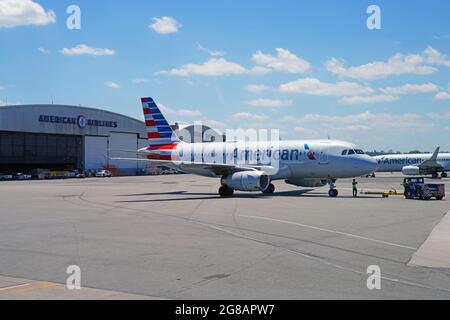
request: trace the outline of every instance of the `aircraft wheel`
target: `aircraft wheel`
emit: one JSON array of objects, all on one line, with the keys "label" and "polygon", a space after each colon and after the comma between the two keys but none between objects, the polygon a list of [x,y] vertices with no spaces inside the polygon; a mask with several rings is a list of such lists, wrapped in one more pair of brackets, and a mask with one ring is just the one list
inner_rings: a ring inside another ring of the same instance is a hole
[{"label": "aircraft wheel", "polygon": [[447,178],[448,176],[449,175],[445,172],[442,172],[441,175],[442,178]]},{"label": "aircraft wheel", "polygon": [[275,190],[275,186],[271,183],[266,190],[262,191],[265,194],[273,194]]},{"label": "aircraft wheel", "polygon": [[334,189],[330,189],[328,194],[329,194],[330,197],[337,197],[338,195],[338,190]]},{"label": "aircraft wheel", "polygon": [[443,199],[443,196],[437,196],[436,199],[437,200],[439,201]]},{"label": "aircraft wheel", "polygon": [[225,197],[229,197],[233,196],[234,192],[234,190],[225,186],[221,186],[219,189],[219,195],[224,198]]}]

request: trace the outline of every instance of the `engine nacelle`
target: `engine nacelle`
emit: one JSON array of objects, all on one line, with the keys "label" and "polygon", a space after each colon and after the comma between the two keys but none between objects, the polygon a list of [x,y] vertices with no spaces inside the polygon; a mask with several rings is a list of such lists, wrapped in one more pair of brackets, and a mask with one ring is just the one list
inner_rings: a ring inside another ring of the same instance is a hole
[{"label": "engine nacelle", "polygon": [[420,168],[416,166],[406,166],[402,168],[402,173],[405,175],[420,175]]},{"label": "engine nacelle", "polygon": [[328,181],[325,179],[321,179],[303,178],[299,178],[297,179],[293,179],[285,180],[286,183],[297,186],[306,187],[322,187],[326,185],[327,185]]},{"label": "engine nacelle", "polygon": [[245,191],[265,191],[269,187],[270,183],[270,179],[268,175],[263,172],[259,171],[245,171],[241,172],[237,172],[229,176],[222,178],[222,185],[225,185],[232,189],[236,190]]}]

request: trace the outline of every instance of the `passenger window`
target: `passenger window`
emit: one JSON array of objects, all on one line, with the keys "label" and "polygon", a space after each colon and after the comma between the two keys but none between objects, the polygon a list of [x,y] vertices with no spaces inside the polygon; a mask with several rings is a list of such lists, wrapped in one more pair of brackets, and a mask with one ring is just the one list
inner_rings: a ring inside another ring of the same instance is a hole
[{"label": "passenger window", "polygon": [[351,149],[348,151],[348,155],[352,155],[355,154],[355,151]]},{"label": "passenger window", "polygon": [[342,155],[345,155],[343,156],[347,155],[347,149],[342,151]]}]

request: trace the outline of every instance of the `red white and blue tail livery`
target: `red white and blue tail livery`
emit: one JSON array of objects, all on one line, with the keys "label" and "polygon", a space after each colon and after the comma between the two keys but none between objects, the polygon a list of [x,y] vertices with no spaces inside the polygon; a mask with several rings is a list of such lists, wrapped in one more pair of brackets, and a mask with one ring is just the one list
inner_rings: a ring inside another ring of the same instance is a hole
[{"label": "red white and blue tail livery", "polygon": [[145,149],[149,151],[154,151],[147,156],[148,159],[163,160],[172,160],[172,152],[177,146],[180,141],[161,112],[159,108],[152,98],[148,97],[146,98],[141,98],[147,133],[149,144],[149,146]]}]

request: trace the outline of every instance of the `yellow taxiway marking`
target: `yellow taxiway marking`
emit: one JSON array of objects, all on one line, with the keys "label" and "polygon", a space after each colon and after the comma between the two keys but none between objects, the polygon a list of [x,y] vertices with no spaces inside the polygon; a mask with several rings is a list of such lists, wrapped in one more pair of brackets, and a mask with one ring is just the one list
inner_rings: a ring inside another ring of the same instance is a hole
[{"label": "yellow taxiway marking", "polygon": [[25,283],[23,284],[12,285],[10,286],[0,287],[0,291],[4,291],[18,288],[30,285],[30,283]]},{"label": "yellow taxiway marking", "polygon": [[37,282],[35,283],[29,283],[10,286],[2,288],[0,288],[0,291],[11,291],[15,293],[20,293],[34,290],[39,289],[44,289],[61,285],[62,284],[51,282]]}]

